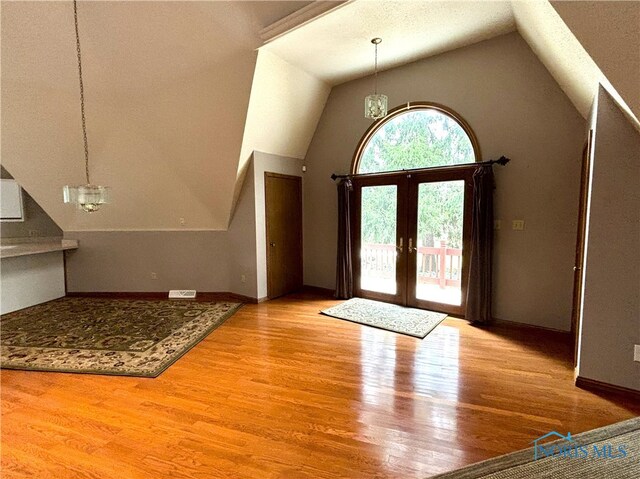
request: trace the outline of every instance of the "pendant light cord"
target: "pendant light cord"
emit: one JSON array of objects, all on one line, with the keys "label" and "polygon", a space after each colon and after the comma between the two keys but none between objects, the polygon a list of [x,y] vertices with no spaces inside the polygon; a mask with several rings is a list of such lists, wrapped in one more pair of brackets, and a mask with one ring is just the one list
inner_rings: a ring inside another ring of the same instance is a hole
[{"label": "pendant light cord", "polygon": [[375,57],[374,78],[374,94],[377,95],[377,81],[378,72],[377,68],[378,62],[378,43],[375,43]]},{"label": "pendant light cord", "polygon": [[85,171],[87,184],[91,184],[89,174],[89,155],[87,134],[85,113],[84,96],[81,59],[81,49],[79,35],[77,9],[77,4],[76,0],[73,0],[76,43],[78,64],[80,95],[81,114],[84,145],[85,161]]}]

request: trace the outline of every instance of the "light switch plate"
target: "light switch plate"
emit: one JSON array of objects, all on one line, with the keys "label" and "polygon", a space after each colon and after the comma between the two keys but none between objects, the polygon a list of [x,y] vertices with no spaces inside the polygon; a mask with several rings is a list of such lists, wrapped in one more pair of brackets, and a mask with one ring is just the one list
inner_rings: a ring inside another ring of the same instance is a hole
[{"label": "light switch plate", "polygon": [[640,362],[640,345],[634,345],[634,361]]},{"label": "light switch plate", "polygon": [[513,220],[512,225],[512,229],[517,231],[521,231],[524,230],[525,222],[524,220]]}]

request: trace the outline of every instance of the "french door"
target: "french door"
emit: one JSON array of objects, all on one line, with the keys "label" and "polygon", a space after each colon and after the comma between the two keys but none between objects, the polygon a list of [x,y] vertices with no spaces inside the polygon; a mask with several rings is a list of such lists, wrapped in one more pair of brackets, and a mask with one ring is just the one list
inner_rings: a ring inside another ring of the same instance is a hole
[{"label": "french door", "polygon": [[354,178],[354,203],[353,256],[355,291],[356,296],[459,315],[464,315],[467,288],[472,190],[472,174],[476,167],[453,167],[421,172],[373,175]]}]

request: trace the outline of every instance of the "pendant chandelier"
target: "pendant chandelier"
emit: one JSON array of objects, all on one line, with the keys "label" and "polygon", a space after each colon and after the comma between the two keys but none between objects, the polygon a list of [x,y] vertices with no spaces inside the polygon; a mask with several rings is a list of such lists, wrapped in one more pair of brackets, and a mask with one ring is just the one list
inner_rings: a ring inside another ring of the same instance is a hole
[{"label": "pendant chandelier", "polygon": [[97,211],[101,205],[109,202],[109,187],[103,186],[92,185],[90,181],[89,168],[89,156],[84,101],[84,93],[82,73],[81,55],[81,51],[78,26],[77,5],[76,0],[73,0],[76,42],[76,46],[78,65],[80,96],[80,102],[84,148],[86,185],[72,186],[68,185],[63,188],[64,203],[69,203],[76,204],[79,209],[89,213]]},{"label": "pendant chandelier", "polygon": [[374,84],[374,93],[365,97],[365,118],[369,118],[375,120],[382,118],[387,115],[387,103],[388,99],[386,95],[377,93],[378,47],[382,40],[381,38],[374,38],[370,41],[375,45]]}]

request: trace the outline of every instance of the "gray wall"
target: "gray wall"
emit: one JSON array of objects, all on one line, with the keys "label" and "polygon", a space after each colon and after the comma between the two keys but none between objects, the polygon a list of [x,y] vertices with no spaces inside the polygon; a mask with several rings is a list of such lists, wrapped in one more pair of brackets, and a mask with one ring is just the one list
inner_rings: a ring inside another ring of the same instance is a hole
[{"label": "gray wall", "polygon": [[[72,292],[158,292],[173,289],[195,289],[202,292],[232,292],[253,298],[257,297],[256,275],[254,185],[253,176],[248,174],[241,191],[235,213],[228,231],[65,231],[65,238],[80,240],[79,249],[67,252],[67,291]],[[151,272],[156,273],[157,279],[151,279]],[[240,280],[243,274],[246,281]]]},{"label": "gray wall", "polygon": [[[445,104],[459,113],[468,121],[478,137],[484,159],[496,158],[503,154],[514,159],[506,168],[496,167],[496,219],[502,219],[503,229],[496,234],[494,288],[495,294],[494,317],[563,330],[570,330],[571,308],[581,154],[586,123],[518,33],[513,33],[378,74],[380,91],[388,95],[390,107],[411,101],[423,100]],[[333,88],[306,158],[305,209],[305,284],[334,288],[337,227],[337,203],[335,186],[329,177],[332,173],[347,173],[357,144],[370,122],[363,117],[363,98],[372,91],[372,78],[364,78]],[[512,219],[525,219],[525,231],[512,231],[509,227]]]},{"label": "gray wall", "polygon": [[634,344],[640,344],[640,232],[640,134],[633,127],[608,93],[601,87],[598,98],[593,155],[592,187],[591,191],[587,241],[579,368],[579,376],[625,387],[640,390],[640,363],[633,361]]},{"label": "gray wall", "polygon": [[[257,280],[255,246],[254,176],[248,175],[244,183],[231,224],[228,231],[96,231],[92,232],[74,231],[65,232],[65,238],[80,240],[79,249],[67,253],[67,288],[69,292],[158,292],[173,289],[195,289],[202,292],[231,292],[257,298]],[[156,273],[157,279],[150,278],[152,272]]]},{"label": "gray wall", "polygon": [[228,291],[258,299],[257,275],[256,238],[256,214],[254,168],[254,162],[252,158],[247,168],[246,174],[228,231],[226,235],[227,241],[227,250],[223,253],[228,255],[229,266],[228,271]]},{"label": "gray wall", "polygon": [[[46,237],[62,237],[62,231],[58,226],[23,188],[24,215],[26,220],[19,222],[0,222],[0,238],[18,238],[29,237],[31,232],[35,232],[33,236]],[[5,179],[13,179],[13,176],[2,166],[0,166],[0,178]],[[60,201],[62,201],[62,189],[60,189]]]},{"label": "gray wall", "polygon": [[[154,292],[172,289],[194,289],[210,292],[229,292],[228,236],[226,232],[208,231],[148,231],[109,231],[81,232],[67,231],[64,238],[79,239],[79,249],[67,253],[67,292]],[[151,280],[151,272],[156,272],[158,280]]]},{"label": "gray wall", "polygon": [[[301,176],[302,160],[258,152],[254,152],[228,231],[96,231],[92,232],[70,231],[65,232],[65,238],[80,240],[79,249],[67,253],[67,283],[69,292],[157,292],[172,289],[194,289],[205,292],[231,292],[258,299],[266,297],[266,268],[264,182],[264,171]],[[151,279],[151,272],[156,273],[157,279]]]}]

